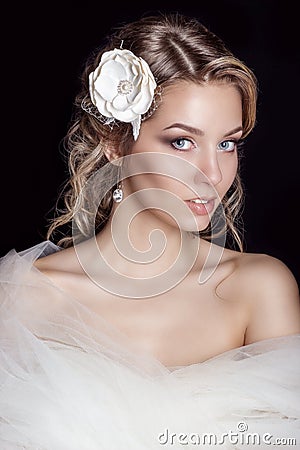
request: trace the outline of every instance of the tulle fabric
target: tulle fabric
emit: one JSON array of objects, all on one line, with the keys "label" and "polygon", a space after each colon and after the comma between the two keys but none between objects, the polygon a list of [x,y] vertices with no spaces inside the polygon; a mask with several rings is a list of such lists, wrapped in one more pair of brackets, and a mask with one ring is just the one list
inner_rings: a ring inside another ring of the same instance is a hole
[{"label": "tulle fabric", "polygon": [[36,259],[60,249],[49,241],[45,241],[20,253],[13,250],[1,258],[0,283],[0,328],[1,350],[0,373],[1,386],[0,397],[0,450],[143,450],[199,448],[241,449],[284,448],[300,448],[300,334],[269,339],[228,351],[201,363],[179,367],[166,367],[152,356],[137,349],[124,335],[56,286],[32,265]]}]

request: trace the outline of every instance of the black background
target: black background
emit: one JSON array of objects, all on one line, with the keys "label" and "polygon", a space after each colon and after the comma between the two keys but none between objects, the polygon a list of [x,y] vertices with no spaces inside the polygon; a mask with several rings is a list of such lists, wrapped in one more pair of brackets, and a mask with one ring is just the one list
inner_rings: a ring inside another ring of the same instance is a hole
[{"label": "black background", "polygon": [[299,49],[298,15],[295,3],[263,0],[230,0],[220,1],[198,0],[194,2],[142,2],[134,7],[131,2],[65,2],[7,3],[1,14],[2,107],[1,158],[1,226],[0,250],[1,256],[12,248],[23,250],[43,240],[46,234],[47,218],[51,217],[60,187],[67,176],[66,167],[61,154],[61,141],[66,132],[71,114],[73,101],[79,87],[79,78],[85,59],[95,47],[99,46],[112,27],[150,13],[165,12],[178,12],[196,17],[224,40],[228,47],[254,71],[259,81],[259,93],[257,125],[247,140],[242,165],[242,174],[245,186],[244,231],[247,252],[267,253],[280,259],[289,267],[300,283],[298,256],[299,243],[297,214],[299,187]]}]

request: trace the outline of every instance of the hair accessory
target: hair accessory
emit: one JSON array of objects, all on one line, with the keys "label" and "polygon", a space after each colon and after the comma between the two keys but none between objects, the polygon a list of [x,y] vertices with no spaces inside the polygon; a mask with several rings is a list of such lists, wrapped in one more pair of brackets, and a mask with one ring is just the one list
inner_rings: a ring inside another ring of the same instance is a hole
[{"label": "hair accessory", "polygon": [[103,53],[99,64],[95,70],[89,74],[89,90],[91,101],[93,105],[89,105],[87,99],[83,100],[81,105],[83,109],[94,116],[99,120],[104,123],[112,126],[116,120],[132,124],[134,141],[138,139],[140,128],[142,115],[148,112],[153,100],[156,87],[157,86],[153,75],[147,63],[141,58],[134,55],[131,51],[124,49],[115,49]]},{"label": "hair accessory", "polygon": [[111,130],[112,129],[115,122],[114,118],[110,118],[106,117],[99,113],[98,109],[91,103],[90,98],[86,97],[82,100],[81,104],[81,108],[88,113],[93,116],[98,120],[106,125],[110,125]]},{"label": "hair accessory", "polygon": [[144,114],[142,116],[141,120],[142,122],[147,119],[155,112],[162,101],[162,95],[163,89],[161,85],[158,85],[155,90],[154,95],[154,97],[151,105],[147,112]]}]

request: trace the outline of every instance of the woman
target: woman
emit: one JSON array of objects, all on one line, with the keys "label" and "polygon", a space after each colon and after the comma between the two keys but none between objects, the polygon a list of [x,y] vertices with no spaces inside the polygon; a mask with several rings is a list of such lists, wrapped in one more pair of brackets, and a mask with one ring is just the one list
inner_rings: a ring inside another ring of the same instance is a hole
[{"label": "woman", "polygon": [[[17,254],[14,249],[2,258],[1,285],[2,354],[1,435],[4,449],[151,449],[222,445],[226,448],[241,448],[245,445],[279,445],[285,439],[300,439],[299,374],[300,309],[297,283],[288,268],[278,259],[265,255],[244,253],[236,223],[243,196],[238,165],[242,140],[255,128],[256,78],[243,62],[236,59],[218,38],[195,20],[177,15],[146,17],[117,29],[104,47],[91,56],[83,74],[82,90],[76,98],[74,118],[66,139],[71,176],[64,195],[65,205],[51,224],[46,241]],[[55,244],[50,240],[61,227],[63,237]],[[238,250],[228,248],[232,239],[237,244]]]}]

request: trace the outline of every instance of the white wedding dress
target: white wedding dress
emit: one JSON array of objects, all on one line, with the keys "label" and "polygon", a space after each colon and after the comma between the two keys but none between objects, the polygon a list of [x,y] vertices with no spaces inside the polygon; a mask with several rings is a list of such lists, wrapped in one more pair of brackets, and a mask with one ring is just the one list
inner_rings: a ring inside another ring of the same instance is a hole
[{"label": "white wedding dress", "polygon": [[56,286],[32,265],[36,258],[60,249],[47,240],[20,253],[13,250],[1,258],[1,275],[0,328],[1,350],[0,377],[1,382],[0,405],[0,450],[140,450],[214,448],[225,449],[300,448],[300,334],[268,339],[223,353],[204,362],[182,367],[166,367],[149,354],[137,351],[121,333]]}]

